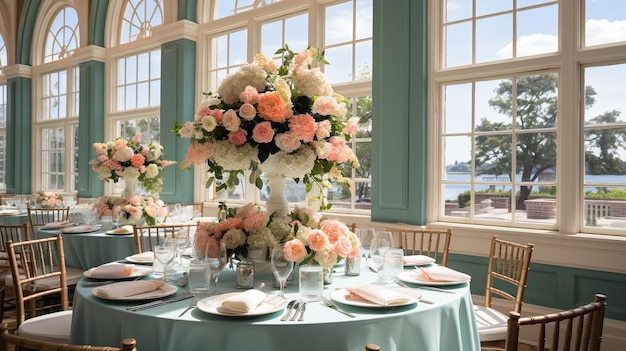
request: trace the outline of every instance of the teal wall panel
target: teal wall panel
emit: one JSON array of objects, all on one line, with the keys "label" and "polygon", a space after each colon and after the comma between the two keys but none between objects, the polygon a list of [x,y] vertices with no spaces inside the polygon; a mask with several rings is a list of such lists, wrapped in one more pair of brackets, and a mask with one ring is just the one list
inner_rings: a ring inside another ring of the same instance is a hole
[{"label": "teal wall panel", "polygon": [[[622,297],[626,296],[626,282],[625,275],[617,273],[554,265],[535,263],[531,263],[524,298],[524,303],[564,310],[591,302],[595,293],[601,293],[607,296],[608,306],[605,317],[626,322],[626,300]],[[471,288],[472,294],[485,296],[486,276],[488,261],[486,257],[455,254],[450,254],[448,266],[452,268],[472,275]]]},{"label": "teal wall panel", "polygon": [[78,186],[77,190],[81,198],[95,198],[103,195],[104,183],[91,168],[89,161],[96,158],[95,150],[92,145],[97,142],[103,142],[104,138],[104,85],[105,63],[97,61],[90,61],[79,64],[80,74],[79,119],[78,134],[79,132],[78,151]]},{"label": "teal wall panel", "polygon": [[[183,122],[192,119],[195,113],[196,105],[195,97],[196,61],[196,42],[186,39],[182,39],[163,44],[161,50],[162,67],[161,83],[163,88],[161,92],[160,138],[168,159],[182,161],[186,153],[190,140],[183,138],[179,138],[171,131],[176,120]],[[166,202],[193,203],[193,171],[181,171],[177,165],[165,168],[163,173],[165,180],[160,198]]]},{"label": "teal wall panel", "polygon": [[88,45],[94,45],[104,47],[106,19],[109,4],[109,0],[100,0],[98,1],[93,1],[90,3],[89,14],[88,37]]},{"label": "teal wall panel", "polygon": [[6,152],[7,158],[5,178],[6,180],[6,191],[9,193],[22,194],[29,194],[33,192],[31,188],[31,171],[32,139],[31,135],[32,125],[31,119],[32,79],[23,77],[19,77],[7,80],[7,120],[6,124],[7,132],[7,139]]},{"label": "teal wall panel", "polygon": [[425,216],[426,136],[427,67],[426,36],[426,1],[385,1],[374,1],[373,83],[372,179],[372,220],[384,222],[403,222],[411,224],[424,224]]}]

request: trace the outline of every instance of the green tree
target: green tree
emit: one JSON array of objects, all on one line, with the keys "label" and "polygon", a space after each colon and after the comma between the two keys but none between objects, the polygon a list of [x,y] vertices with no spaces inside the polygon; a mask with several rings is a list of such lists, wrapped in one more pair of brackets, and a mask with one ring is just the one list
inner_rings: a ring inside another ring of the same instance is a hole
[{"label": "green tree", "polygon": [[[593,151],[589,150],[585,151],[586,170],[586,174],[596,175],[611,174],[621,175],[625,173],[622,162],[617,151],[625,147],[626,130],[622,128],[618,129],[612,128],[601,128],[597,129],[589,129],[585,131],[585,139],[588,144],[593,147],[599,149],[599,156],[596,156]],[[622,112],[615,110],[611,110],[600,115],[590,120],[588,124],[612,124],[618,122],[617,119]]]}]

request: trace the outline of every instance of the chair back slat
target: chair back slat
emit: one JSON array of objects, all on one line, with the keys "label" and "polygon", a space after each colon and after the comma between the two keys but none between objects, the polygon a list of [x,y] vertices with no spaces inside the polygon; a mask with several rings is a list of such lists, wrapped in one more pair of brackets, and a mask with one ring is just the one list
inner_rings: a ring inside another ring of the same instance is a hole
[{"label": "chair back slat", "polygon": [[34,208],[28,207],[27,210],[30,225],[33,230],[36,227],[45,225],[46,223],[68,221],[69,219],[69,212],[70,208],[69,207],[49,208]]},{"label": "chair back slat", "polygon": [[[556,351],[560,350],[565,351],[599,351],[601,346],[604,320],[606,307],[606,295],[596,294],[593,302],[573,309],[537,316],[521,317],[520,312],[510,311],[509,316],[505,351],[518,351],[520,328],[526,326],[539,325],[536,341],[536,347],[538,351],[549,350]],[[551,340],[546,340],[546,332],[548,328],[552,328]]]},{"label": "chair back slat", "polygon": [[420,229],[409,229],[405,230],[389,229],[389,230],[399,234],[401,246],[404,251],[405,255],[425,255],[434,258],[440,266],[447,266],[450,242],[452,233],[452,229],[442,230]]},{"label": "chair back slat", "polygon": [[197,228],[198,224],[196,221],[195,223],[175,224],[162,224],[151,226],[133,226],[135,253],[140,253],[148,251],[153,251],[153,247],[160,245],[164,240],[165,238],[170,237],[182,230],[186,230],[189,233]]}]

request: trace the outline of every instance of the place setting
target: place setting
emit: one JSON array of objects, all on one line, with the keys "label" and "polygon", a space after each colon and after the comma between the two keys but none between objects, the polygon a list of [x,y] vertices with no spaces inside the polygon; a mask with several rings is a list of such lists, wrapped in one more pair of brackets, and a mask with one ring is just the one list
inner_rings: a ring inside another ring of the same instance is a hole
[{"label": "place setting", "polygon": [[444,266],[434,266],[430,267],[417,267],[413,270],[403,271],[397,275],[397,279],[406,283],[429,286],[451,286],[470,282],[471,276]]},{"label": "place setting", "polygon": [[[144,277],[152,273],[153,271],[152,267],[143,266],[131,264],[124,264],[113,262],[94,267],[84,272],[83,276],[87,278],[99,280],[112,280],[121,279],[125,280]],[[85,286],[87,286],[86,282]]]},{"label": "place setting", "polygon": [[287,303],[286,299],[278,295],[270,295],[256,289],[250,289],[242,292],[238,292],[228,293],[210,296],[200,299],[197,303],[197,308],[202,311],[210,314],[229,317],[239,317],[241,318],[262,316],[283,311]]},{"label": "place setting", "polygon": [[112,235],[131,235],[134,233],[134,229],[132,225],[123,225],[113,229],[105,231],[105,234]]}]

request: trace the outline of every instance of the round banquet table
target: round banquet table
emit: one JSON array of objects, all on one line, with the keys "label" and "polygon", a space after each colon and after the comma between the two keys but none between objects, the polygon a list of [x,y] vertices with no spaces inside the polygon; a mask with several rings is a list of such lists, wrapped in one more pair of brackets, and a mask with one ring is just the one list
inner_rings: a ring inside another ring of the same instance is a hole
[{"label": "round banquet table", "polygon": [[[93,287],[83,286],[88,279],[84,278],[77,286],[73,303],[73,316],[70,343],[104,346],[116,346],[122,339],[130,337],[137,339],[137,349],[156,351],[203,350],[239,351],[244,350],[267,351],[312,351],[327,350],[362,351],[367,343],[377,343],[384,351],[405,350],[440,351],[480,350],[480,344],[473,310],[469,282],[445,288],[453,294],[421,289],[422,298],[433,300],[434,304],[422,302],[402,307],[388,308],[366,308],[340,304],[345,309],[357,317],[351,318],[317,302],[308,302],[304,321],[280,321],[283,311],[255,317],[230,317],[210,314],[196,308],[179,317],[177,316],[191,303],[189,299],[135,312],[126,311],[127,307],[146,301],[114,301],[101,299],[92,295]],[[325,286],[323,295],[328,296],[334,289],[376,281],[376,274],[362,269],[360,276],[350,277],[343,275],[343,267],[336,267],[332,285]],[[235,289],[235,273],[228,266],[220,276],[218,289],[222,292],[243,291]],[[256,272],[254,287],[270,294],[279,293],[273,286],[271,274]],[[295,277],[285,289],[286,299],[291,300],[298,298],[298,283],[297,272],[293,272]],[[179,288],[177,295],[183,293],[187,288]]]},{"label": "round banquet table", "polygon": [[29,222],[28,214],[26,213],[20,213],[18,214],[0,215],[0,225],[21,225]]},{"label": "round banquet table", "polygon": [[[84,270],[109,262],[123,259],[135,253],[134,244],[134,238],[132,234],[120,235],[112,235],[100,230],[95,232],[85,233],[66,233],[62,234],[63,245],[66,265]],[[36,229],[36,238],[42,238],[51,237],[57,234],[59,230],[50,230]]]}]

